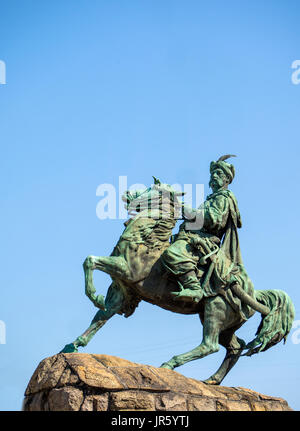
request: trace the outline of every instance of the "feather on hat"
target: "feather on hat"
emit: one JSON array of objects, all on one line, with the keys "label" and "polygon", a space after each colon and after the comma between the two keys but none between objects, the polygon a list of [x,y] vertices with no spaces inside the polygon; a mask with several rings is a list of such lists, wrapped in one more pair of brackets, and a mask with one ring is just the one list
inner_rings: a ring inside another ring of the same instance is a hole
[{"label": "feather on hat", "polygon": [[223,170],[225,174],[229,177],[229,183],[231,183],[235,175],[235,169],[233,165],[226,162],[225,160],[226,160],[231,157],[236,157],[236,155],[232,155],[228,154],[229,155],[224,155],[220,157],[217,161],[212,161],[210,165],[210,173],[212,173],[215,169],[219,168]]}]

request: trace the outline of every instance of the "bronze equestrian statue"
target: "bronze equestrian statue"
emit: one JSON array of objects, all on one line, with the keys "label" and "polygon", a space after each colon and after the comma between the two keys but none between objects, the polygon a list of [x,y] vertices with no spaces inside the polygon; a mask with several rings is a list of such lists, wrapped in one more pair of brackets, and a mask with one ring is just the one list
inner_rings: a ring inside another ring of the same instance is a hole
[{"label": "bronze equestrian statue", "polygon": [[[228,188],[235,175],[234,166],[225,161],[231,156],[226,154],[210,164],[210,185],[212,192],[197,210],[182,205],[179,199],[182,194],[156,179],[153,186],[143,191],[127,192],[122,196],[131,217],[125,223],[125,228],[111,255],[107,257],[88,256],[83,264],[85,277],[85,293],[93,303],[99,309],[87,330],[73,342],[65,346],[62,352],[77,352],[79,347],[84,347],[96,333],[113,315],[118,314],[128,317],[132,315],[141,300],[147,301],[164,309],[183,314],[199,314],[203,328],[202,342],[192,350],[175,356],[160,366],[171,369],[218,351],[221,344],[226,350],[226,355],[220,367],[205,383],[219,385],[245,350],[244,356],[264,351],[283,340],[285,341],[291,329],[295,314],[294,306],[289,296],[283,290],[255,290],[242,262],[238,234],[238,229],[242,226],[240,214],[235,196]],[[257,311],[263,316],[254,339],[247,344],[234,334]],[[97,295],[93,282],[93,273],[96,269],[108,273],[113,280],[105,297]],[[184,220],[177,235],[172,235],[172,231],[181,212]]]}]

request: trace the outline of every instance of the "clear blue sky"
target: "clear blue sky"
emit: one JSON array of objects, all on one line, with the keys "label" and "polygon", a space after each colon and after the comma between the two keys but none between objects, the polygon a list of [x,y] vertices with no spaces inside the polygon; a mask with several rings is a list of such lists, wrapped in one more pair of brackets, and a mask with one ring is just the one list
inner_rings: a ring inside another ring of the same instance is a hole
[{"label": "clear blue sky", "polygon": [[[236,177],[231,188],[237,196],[243,221],[240,238],[244,264],[257,289],[283,289],[292,297],[299,321],[299,164],[300,158],[299,143],[300,87],[291,83],[292,62],[300,58],[299,1],[163,1],[79,0],[27,1],[0,1],[0,60],[5,61],[7,69],[6,85],[0,85],[1,175],[1,228],[0,319],[6,323],[6,344],[0,344],[0,410],[19,410],[28,381],[40,360],[56,353],[85,330],[97,311],[85,296],[82,263],[87,255],[109,255],[123,228],[123,220],[100,220],[96,217],[97,187],[104,182],[118,185],[118,177],[126,174],[129,183],[151,184],[153,174],[168,183],[203,183],[208,195],[209,163],[223,154],[235,154]],[[110,354],[155,366],[200,344],[202,331],[198,317],[177,315],[143,302],[128,320],[116,315],[82,351]],[[225,386],[243,386],[267,394],[285,398],[293,409],[300,410],[299,391],[299,368],[300,344],[293,344],[290,336],[288,341],[251,358],[242,358],[223,382]],[[178,368],[182,374],[198,379],[207,379],[218,367],[225,353],[222,347],[218,353]],[[256,314],[237,334],[247,341],[252,340],[261,318]],[[99,293],[105,293],[109,283],[108,275],[96,273],[95,282]]]}]

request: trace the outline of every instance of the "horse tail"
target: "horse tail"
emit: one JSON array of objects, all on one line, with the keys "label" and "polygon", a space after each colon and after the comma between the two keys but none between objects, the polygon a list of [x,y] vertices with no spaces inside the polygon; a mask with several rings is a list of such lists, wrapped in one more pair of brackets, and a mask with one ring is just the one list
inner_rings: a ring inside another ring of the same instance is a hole
[{"label": "horse tail", "polygon": [[257,301],[270,309],[270,312],[266,315],[262,315],[262,319],[256,333],[256,337],[244,347],[249,350],[243,356],[250,356],[253,354],[265,351],[278,343],[283,339],[285,344],[288,335],[292,327],[295,315],[295,309],[291,299],[288,294],[281,290],[259,290],[254,292]]}]

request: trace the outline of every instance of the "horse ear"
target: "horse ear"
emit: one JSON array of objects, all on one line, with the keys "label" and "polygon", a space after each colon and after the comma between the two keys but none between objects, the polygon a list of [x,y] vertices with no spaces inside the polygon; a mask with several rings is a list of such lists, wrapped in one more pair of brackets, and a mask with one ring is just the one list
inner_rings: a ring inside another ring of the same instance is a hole
[{"label": "horse ear", "polygon": [[161,185],[161,184],[160,180],[153,176],[152,177],[154,180],[154,184],[157,185]]},{"label": "horse ear", "polygon": [[122,201],[127,203],[129,198],[130,193],[127,189],[127,191],[125,191],[121,197]]}]

